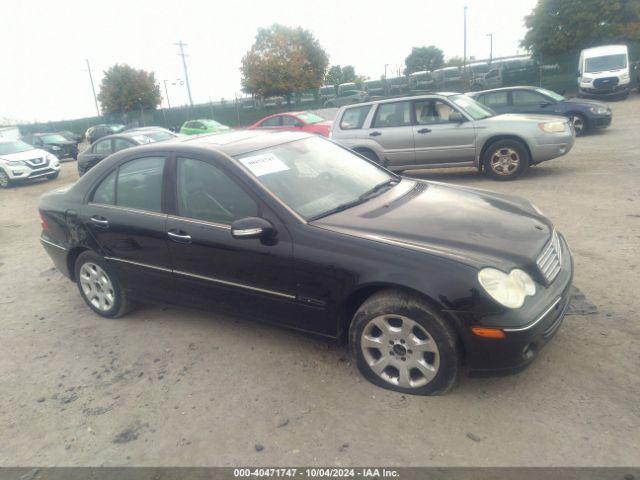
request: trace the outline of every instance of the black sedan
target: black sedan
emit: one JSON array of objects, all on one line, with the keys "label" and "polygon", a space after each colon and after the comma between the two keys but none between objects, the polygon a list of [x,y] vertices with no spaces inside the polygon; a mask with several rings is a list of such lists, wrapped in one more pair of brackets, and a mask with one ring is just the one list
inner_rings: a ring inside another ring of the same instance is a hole
[{"label": "black sedan", "polygon": [[413,394],[437,394],[451,389],[462,366],[475,373],[515,371],[529,364],[559,328],[568,305],[573,269],[569,247],[550,221],[525,199],[401,177],[326,139],[299,132],[240,131],[195,137],[129,149],[110,156],[69,187],[43,195],[39,207],[43,229],[40,240],[58,269],[77,284],[81,296],[94,312],[109,319],[126,314],[138,300],[156,300],[227,311],[333,339],[348,341],[362,374],[378,386]]},{"label": "black sedan", "polygon": [[100,124],[91,127],[87,129],[84,136],[86,140],[90,144],[101,138],[105,136],[114,134],[119,133],[125,129],[125,126],[120,124]]},{"label": "black sedan", "polygon": [[36,148],[42,149],[54,155],[60,159],[67,158],[77,159],[78,151],[77,142],[69,140],[60,134],[58,133],[35,133],[23,136],[22,140]]},{"label": "black sedan", "polygon": [[103,137],[95,142],[84,151],[79,154],[77,166],[79,175],[84,175],[88,170],[108,156],[115,152],[136,146],[161,141],[169,140],[177,137],[177,134],[161,128],[147,128],[143,129],[135,129],[124,132],[120,134]]},{"label": "black sedan", "polygon": [[546,89],[535,87],[508,87],[497,89],[466,93],[470,96],[499,113],[518,113],[554,115],[559,115],[569,118],[573,123],[577,137],[591,130],[608,127],[612,120],[612,111],[607,105],[599,101],[576,98],[568,99],[561,95]]}]

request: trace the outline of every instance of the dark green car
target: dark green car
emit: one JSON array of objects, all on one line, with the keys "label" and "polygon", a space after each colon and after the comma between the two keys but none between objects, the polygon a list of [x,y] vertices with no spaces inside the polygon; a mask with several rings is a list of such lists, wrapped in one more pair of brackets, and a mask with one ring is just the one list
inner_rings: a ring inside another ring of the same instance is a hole
[{"label": "dark green car", "polygon": [[199,119],[197,120],[191,120],[184,123],[180,129],[180,133],[184,135],[194,135],[207,133],[211,133],[229,130],[231,128],[214,120],[206,119]]}]

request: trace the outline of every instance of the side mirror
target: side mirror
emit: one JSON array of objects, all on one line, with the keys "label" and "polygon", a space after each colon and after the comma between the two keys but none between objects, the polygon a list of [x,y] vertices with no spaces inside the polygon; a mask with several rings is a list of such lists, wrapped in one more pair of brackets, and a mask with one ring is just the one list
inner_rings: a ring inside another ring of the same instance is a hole
[{"label": "side mirror", "polygon": [[540,107],[543,108],[545,108],[551,105],[552,103],[548,101],[544,101],[540,103]]},{"label": "side mirror", "polygon": [[276,232],[272,224],[268,221],[259,217],[246,217],[233,222],[231,226],[231,234],[234,239],[272,239],[275,235]]},{"label": "side mirror", "polygon": [[448,116],[448,121],[454,123],[462,123],[466,121],[466,118],[459,112],[453,112]]}]

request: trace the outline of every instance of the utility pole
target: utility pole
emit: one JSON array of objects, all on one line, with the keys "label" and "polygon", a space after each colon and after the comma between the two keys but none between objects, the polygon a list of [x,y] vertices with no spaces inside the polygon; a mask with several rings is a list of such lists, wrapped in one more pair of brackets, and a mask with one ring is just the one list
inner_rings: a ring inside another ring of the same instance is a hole
[{"label": "utility pole", "polygon": [[467,7],[465,4],[464,9],[464,32],[463,59],[463,70],[466,70],[467,58]]},{"label": "utility pole", "polygon": [[182,57],[182,60],[184,71],[186,83],[188,95],[190,106],[193,106],[193,103],[188,74],[186,60],[186,56],[187,56],[184,52],[184,47],[189,45],[183,43],[180,39],[180,41],[174,44],[180,48],[180,52],[178,55]]},{"label": "utility pole", "polygon": [[98,118],[100,116],[100,112],[99,108],[96,94],[90,66],[89,61],[88,59],[85,59],[86,61],[88,71],[91,84],[92,91],[94,99],[96,110]]},{"label": "utility pole", "polygon": [[171,106],[168,92],[167,83],[167,79],[163,80],[165,91],[168,107],[169,108],[171,108]]},{"label": "utility pole", "polygon": [[486,35],[489,37],[490,37],[490,51],[489,64],[491,64],[493,56],[493,33],[490,33]]}]

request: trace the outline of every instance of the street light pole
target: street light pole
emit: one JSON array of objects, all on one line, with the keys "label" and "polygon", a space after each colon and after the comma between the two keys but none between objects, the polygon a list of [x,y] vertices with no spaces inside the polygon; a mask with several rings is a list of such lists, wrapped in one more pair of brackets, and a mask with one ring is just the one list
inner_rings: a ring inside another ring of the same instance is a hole
[{"label": "street light pole", "polygon": [[486,35],[489,37],[490,37],[490,52],[489,63],[491,64],[493,56],[493,33],[490,33]]},{"label": "street light pole", "polygon": [[168,107],[169,108],[171,108],[171,106],[168,92],[167,83],[167,79],[163,80],[165,91]]},{"label": "street light pole", "polygon": [[182,61],[184,70],[185,77],[187,89],[190,106],[193,106],[193,102],[191,92],[190,85],[187,68],[186,60],[186,56],[187,56],[184,52],[184,47],[189,45],[183,43],[181,40],[173,45],[179,46],[180,52],[178,55],[182,57]]},{"label": "street light pole", "polygon": [[100,116],[100,112],[99,108],[96,94],[90,66],[89,61],[88,59],[85,59],[87,66],[88,71],[91,84],[92,91],[94,99],[95,106],[98,118]]},{"label": "street light pole", "polygon": [[463,69],[467,70],[466,69],[467,57],[467,7],[465,4],[464,9],[464,32],[463,59]]}]

